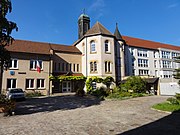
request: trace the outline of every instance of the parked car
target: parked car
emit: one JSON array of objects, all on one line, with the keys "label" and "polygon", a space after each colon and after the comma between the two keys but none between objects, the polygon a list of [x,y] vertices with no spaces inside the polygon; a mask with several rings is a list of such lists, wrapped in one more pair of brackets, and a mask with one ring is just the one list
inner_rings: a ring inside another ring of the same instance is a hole
[{"label": "parked car", "polygon": [[19,100],[17,99],[25,100],[25,95],[24,91],[20,88],[11,88],[10,90],[9,88],[6,95],[8,99]]}]

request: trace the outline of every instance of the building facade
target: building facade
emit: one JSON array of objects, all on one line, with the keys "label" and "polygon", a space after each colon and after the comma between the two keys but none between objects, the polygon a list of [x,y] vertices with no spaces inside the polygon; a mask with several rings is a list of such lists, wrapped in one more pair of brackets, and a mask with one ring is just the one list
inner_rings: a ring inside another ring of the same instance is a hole
[{"label": "building facade", "polygon": [[[180,92],[179,86],[177,85],[177,81],[173,77],[173,72],[175,69],[180,67],[180,65],[173,60],[180,55],[180,47],[136,38],[121,35],[116,24],[114,35],[101,24],[98,21],[94,26],[90,28],[90,19],[87,15],[83,14],[78,19],[78,40],[71,46],[37,42],[17,40],[11,45],[6,48],[11,52],[12,59],[9,70],[3,72],[3,83],[2,88],[5,92],[9,88],[19,87],[27,91],[39,91],[45,94],[50,94],[58,92],[67,92],[74,91],[74,84],[70,81],[65,81],[61,83],[54,81],[50,81],[49,76],[53,75],[54,76],[68,75],[75,76],[82,76],[89,77],[96,76],[104,78],[108,76],[112,76],[117,84],[128,76],[136,75],[137,76],[145,76],[149,78],[159,78],[159,85],[160,89],[159,94],[167,94],[171,95],[176,92]],[[41,70],[37,73],[37,65],[40,65]],[[170,91],[171,86],[176,91]]]}]

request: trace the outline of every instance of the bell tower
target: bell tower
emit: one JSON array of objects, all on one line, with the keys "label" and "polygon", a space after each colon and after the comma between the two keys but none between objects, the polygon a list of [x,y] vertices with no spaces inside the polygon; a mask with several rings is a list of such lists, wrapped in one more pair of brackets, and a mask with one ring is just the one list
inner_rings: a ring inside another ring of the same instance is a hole
[{"label": "bell tower", "polygon": [[78,39],[82,38],[85,33],[90,29],[90,17],[84,13],[80,15],[78,19]]}]

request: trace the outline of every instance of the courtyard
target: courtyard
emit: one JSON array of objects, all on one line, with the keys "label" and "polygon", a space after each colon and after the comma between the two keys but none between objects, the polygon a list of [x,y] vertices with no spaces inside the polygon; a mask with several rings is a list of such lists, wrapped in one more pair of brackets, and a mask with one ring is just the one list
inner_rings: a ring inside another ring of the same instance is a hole
[{"label": "courtyard", "polygon": [[48,97],[34,98],[28,99],[25,101],[17,103],[17,108],[14,116],[8,117],[3,117],[0,114],[0,135],[50,135],[48,134],[55,135],[112,135],[118,134],[129,135],[139,134],[154,135],[162,134],[167,135],[171,135],[180,134],[180,114],[175,113],[173,114],[152,110],[151,107],[154,104],[159,103],[166,100],[169,97],[163,96],[153,96],[136,98],[125,100],[100,100],[92,96],[78,97],[72,94],[68,94],[64,95],[59,95]]}]

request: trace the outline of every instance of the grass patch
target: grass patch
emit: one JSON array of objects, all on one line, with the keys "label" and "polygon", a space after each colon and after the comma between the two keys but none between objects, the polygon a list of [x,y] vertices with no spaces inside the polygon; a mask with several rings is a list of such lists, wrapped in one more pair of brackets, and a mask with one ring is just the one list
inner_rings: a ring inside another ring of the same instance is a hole
[{"label": "grass patch", "polygon": [[149,94],[141,93],[137,93],[123,92],[114,92],[116,93],[111,93],[108,97],[107,95],[107,99],[116,99],[121,100],[133,98],[138,97],[149,96]]},{"label": "grass patch", "polygon": [[160,103],[152,106],[152,108],[159,110],[171,112],[178,111],[180,111],[180,105],[176,104],[172,104],[167,102],[162,102],[164,103]]}]

